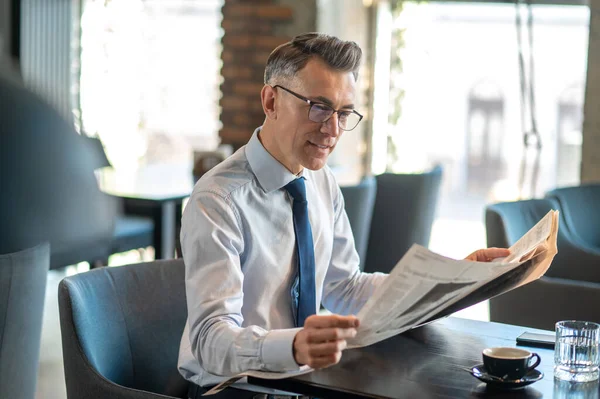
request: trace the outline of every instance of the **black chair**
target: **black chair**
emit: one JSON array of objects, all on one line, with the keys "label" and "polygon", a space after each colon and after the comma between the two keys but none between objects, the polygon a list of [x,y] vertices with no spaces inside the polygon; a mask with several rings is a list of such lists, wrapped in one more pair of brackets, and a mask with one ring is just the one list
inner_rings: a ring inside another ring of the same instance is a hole
[{"label": "black chair", "polygon": [[[111,244],[111,253],[118,253],[136,249],[143,248],[154,245],[154,224],[151,218],[128,215],[124,214],[124,205],[121,198],[115,198],[119,203],[118,211],[116,215],[115,227]],[[81,139],[93,154],[93,161],[95,165],[95,169],[105,167],[113,167],[106,155],[102,142],[98,138],[81,135]],[[99,260],[106,264],[108,260]],[[91,263],[96,260],[91,260]]]},{"label": "black chair", "polygon": [[184,278],[185,272],[182,259],[98,269],[65,278],[59,285],[59,304],[64,366],[68,399],[128,398],[137,399],[163,398],[168,397],[182,398],[187,396],[188,383],[182,378],[177,369],[179,345],[187,316]]},{"label": "black chair", "polygon": [[35,399],[40,350],[40,346],[47,273],[49,267],[50,251],[48,244],[41,245],[15,253],[0,255],[0,398],[14,398]]},{"label": "black chair", "polygon": [[[564,220],[561,212],[557,242],[558,252],[546,274],[538,280],[494,298],[490,299],[490,320],[499,322],[552,330],[556,321],[571,319],[586,320],[600,322],[600,310],[596,305],[600,292],[600,251],[595,252],[577,245],[563,226]],[[486,211],[487,246],[509,247],[531,228],[551,209],[560,210],[558,203],[551,199],[536,199],[531,200],[501,203],[488,206]]]},{"label": "black chair", "polygon": [[442,166],[437,166],[429,172],[420,174],[397,174],[387,173],[376,176],[377,184],[377,191],[371,224],[366,260],[364,270],[368,272],[390,272],[400,259],[414,243],[428,246],[437,203],[442,176]]},{"label": "black chair", "polygon": [[358,185],[352,186],[344,186],[340,188],[344,198],[345,207],[352,230],[355,242],[355,246],[360,258],[362,267],[366,258],[366,254],[376,192],[376,181],[374,177],[365,177]]},{"label": "black chair", "polygon": [[58,112],[16,81],[0,76],[0,186],[2,190],[0,197],[0,254],[17,252],[47,242],[51,245],[50,268],[62,267],[91,259],[102,259],[108,257],[115,221],[116,201],[99,190],[91,161],[92,156],[80,140],[72,125],[60,116]]}]

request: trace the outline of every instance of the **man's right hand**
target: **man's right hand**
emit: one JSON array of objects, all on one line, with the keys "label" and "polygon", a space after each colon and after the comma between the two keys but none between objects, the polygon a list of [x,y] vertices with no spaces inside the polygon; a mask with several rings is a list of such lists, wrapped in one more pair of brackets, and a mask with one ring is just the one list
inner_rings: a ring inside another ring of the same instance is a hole
[{"label": "man's right hand", "polygon": [[306,319],[303,329],[296,334],[293,344],[294,356],[297,363],[301,365],[307,365],[315,369],[328,367],[339,362],[341,358],[342,352],[347,346],[346,339],[356,336],[356,329],[359,325],[359,320],[354,316],[325,315],[321,316],[317,315],[313,315]]}]

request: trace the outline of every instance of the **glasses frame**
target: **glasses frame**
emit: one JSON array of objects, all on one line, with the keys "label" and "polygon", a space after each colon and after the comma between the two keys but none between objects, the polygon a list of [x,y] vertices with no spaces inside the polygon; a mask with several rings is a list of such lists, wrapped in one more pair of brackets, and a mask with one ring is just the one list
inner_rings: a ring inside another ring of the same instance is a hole
[{"label": "glasses frame", "polygon": [[[358,115],[359,119],[355,126],[350,129],[343,128],[340,124],[339,112],[348,112],[348,110],[337,110],[327,104],[320,102],[316,102],[309,99],[295,92],[280,85],[274,85],[273,88],[280,88],[296,97],[309,105],[309,108],[307,116],[310,121],[317,123],[326,123],[334,114],[338,113],[338,126],[341,130],[348,131],[355,129],[363,118],[363,115],[355,110],[351,110],[351,113]],[[310,113],[314,105],[324,106],[330,108],[333,112],[328,118],[321,122],[317,122],[310,119]]]}]

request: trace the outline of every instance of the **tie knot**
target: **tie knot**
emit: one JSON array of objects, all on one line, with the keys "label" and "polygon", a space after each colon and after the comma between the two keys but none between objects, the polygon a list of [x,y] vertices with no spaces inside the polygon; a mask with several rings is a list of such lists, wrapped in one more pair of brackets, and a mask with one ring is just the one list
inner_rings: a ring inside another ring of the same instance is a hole
[{"label": "tie knot", "polygon": [[287,184],[284,188],[288,191],[295,201],[299,201],[302,202],[306,201],[306,189],[304,181],[304,178],[301,177],[294,180]]}]

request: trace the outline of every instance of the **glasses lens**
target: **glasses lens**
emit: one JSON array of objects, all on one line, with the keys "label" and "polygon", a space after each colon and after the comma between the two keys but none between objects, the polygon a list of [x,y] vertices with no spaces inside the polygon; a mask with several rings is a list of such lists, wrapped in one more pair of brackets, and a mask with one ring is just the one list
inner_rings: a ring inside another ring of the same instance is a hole
[{"label": "glasses lens", "polygon": [[310,109],[309,114],[309,119],[314,122],[320,123],[324,122],[329,119],[332,115],[334,111],[332,108],[324,104],[313,104]]},{"label": "glasses lens", "polygon": [[[323,104],[313,104],[310,109],[309,114],[309,119],[314,122],[322,123],[330,119],[335,111],[327,105]],[[354,112],[346,111],[338,111],[338,121],[339,127],[343,130],[351,130],[355,128],[362,118]]]},{"label": "glasses lens", "polygon": [[353,112],[339,112],[339,127],[343,130],[351,130],[355,128],[360,121],[360,116]]}]

